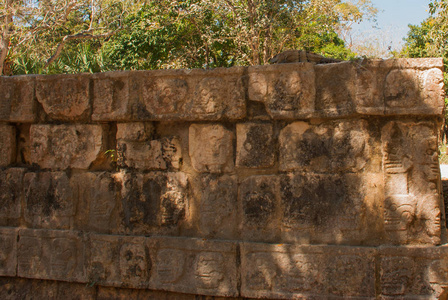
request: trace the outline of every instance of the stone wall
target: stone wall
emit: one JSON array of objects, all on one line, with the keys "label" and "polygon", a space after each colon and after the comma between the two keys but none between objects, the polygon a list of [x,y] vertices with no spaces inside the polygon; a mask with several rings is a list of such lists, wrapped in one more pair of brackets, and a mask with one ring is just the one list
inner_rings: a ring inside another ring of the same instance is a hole
[{"label": "stone wall", "polygon": [[[304,63],[207,70],[175,70],[120,72],[72,75],[0,77],[0,84],[0,293],[20,296],[24,289],[37,289],[39,297],[64,290],[76,290],[87,298],[96,299],[101,291],[104,295],[136,298],[153,295],[192,298],[196,295],[256,298],[400,298],[429,299],[448,295],[448,253],[445,217],[438,164],[438,132],[442,119],[444,99],[442,59],[401,59],[316,65]],[[86,284],[96,289],[78,291]]]}]

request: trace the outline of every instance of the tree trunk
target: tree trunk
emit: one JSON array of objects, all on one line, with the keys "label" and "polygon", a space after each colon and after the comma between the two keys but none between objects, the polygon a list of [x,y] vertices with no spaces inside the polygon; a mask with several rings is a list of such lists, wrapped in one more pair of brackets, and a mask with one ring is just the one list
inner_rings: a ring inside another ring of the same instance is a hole
[{"label": "tree trunk", "polygon": [[5,10],[6,14],[4,17],[2,26],[3,28],[0,38],[0,76],[3,75],[4,64],[9,51],[9,42],[10,44],[9,35],[10,25],[13,21],[11,11],[11,5],[13,0],[6,0],[5,3]]}]

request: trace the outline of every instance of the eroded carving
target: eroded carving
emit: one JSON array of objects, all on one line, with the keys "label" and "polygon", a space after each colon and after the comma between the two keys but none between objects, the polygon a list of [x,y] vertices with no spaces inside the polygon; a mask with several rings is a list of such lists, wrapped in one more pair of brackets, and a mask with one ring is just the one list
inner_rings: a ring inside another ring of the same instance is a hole
[{"label": "eroded carving", "polygon": [[125,243],[120,247],[119,262],[119,267],[120,273],[123,279],[127,281],[138,281],[140,282],[148,278],[148,274],[147,257],[145,246],[143,245],[131,243]]},{"label": "eroded carving", "polygon": [[182,275],[184,271],[185,258],[185,254],[182,250],[170,249],[162,249],[157,253],[156,264],[156,272],[157,280],[162,283],[173,283],[179,280]]},{"label": "eroded carving", "polygon": [[414,263],[411,258],[403,257],[383,257],[381,261],[381,286],[383,295],[389,295],[393,296],[400,295],[405,295],[407,291],[412,285]]},{"label": "eroded carving", "polygon": [[198,97],[193,103],[193,107],[192,108],[193,112],[203,116],[211,116],[218,115],[222,114],[224,107],[224,97],[223,97],[226,93],[225,83],[225,79],[221,78],[213,77],[205,78],[200,81],[198,85],[196,93]]},{"label": "eroded carving", "polygon": [[184,108],[185,100],[188,90],[188,85],[186,81],[182,79],[172,78],[164,78],[160,79],[157,79],[144,84],[143,92],[146,109],[152,114],[157,116],[162,115],[167,115],[178,114],[182,112]]},{"label": "eroded carving", "polygon": [[200,287],[207,289],[217,289],[220,283],[224,278],[225,274],[224,265],[224,259],[221,253],[208,252],[204,252],[198,254],[196,258],[195,265],[195,271],[194,271],[196,279]]}]

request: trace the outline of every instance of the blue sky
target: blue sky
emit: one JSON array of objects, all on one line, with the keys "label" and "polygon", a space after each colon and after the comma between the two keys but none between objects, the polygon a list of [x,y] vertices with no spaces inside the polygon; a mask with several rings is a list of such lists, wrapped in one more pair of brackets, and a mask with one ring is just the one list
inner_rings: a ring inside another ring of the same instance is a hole
[{"label": "blue sky", "polygon": [[359,25],[354,26],[354,32],[360,36],[372,35],[388,41],[384,43],[391,45],[396,50],[402,46],[404,42],[402,40],[406,35],[408,31],[408,24],[417,25],[429,16],[428,7],[430,0],[372,0],[372,3],[380,10],[378,13],[378,30],[371,29],[373,24],[365,22]]}]

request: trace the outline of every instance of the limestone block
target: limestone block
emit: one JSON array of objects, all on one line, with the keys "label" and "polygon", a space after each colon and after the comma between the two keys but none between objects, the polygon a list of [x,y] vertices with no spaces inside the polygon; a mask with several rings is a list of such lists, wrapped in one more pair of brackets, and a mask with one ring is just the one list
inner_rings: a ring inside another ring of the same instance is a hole
[{"label": "limestone block", "polygon": [[79,74],[75,75],[68,75],[38,76],[36,79],[36,95],[37,99],[42,106],[44,111],[51,119],[56,120],[72,121],[73,120],[88,120],[90,116],[91,112],[89,93],[90,93],[90,82],[89,75],[85,74]]},{"label": "limestone block", "polygon": [[297,299],[302,298],[307,299],[337,297],[375,297],[375,273],[374,269],[375,251],[371,248],[316,246],[293,246],[285,244],[270,244],[242,243],[241,248],[241,295],[244,297],[286,299]]},{"label": "limestone block", "polygon": [[25,170],[20,168],[11,168],[0,172],[0,225],[5,226],[17,226],[17,222],[21,215],[22,207],[21,201],[22,195],[22,181]]},{"label": "limestone block", "polygon": [[314,65],[316,80],[316,97],[315,108],[317,116],[326,117],[346,116],[354,114],[354,103],[356,95],[356,85],[355,87],[356,75],[355,66],[350,62],[341,62],[343,63]]},{"label": "limestone block", "polygon": [[93,74],[93,105],[92,120],[97,121],[118,121],[131,120],[132,118],[131,103],[130,72],[108,72],[104,73]]},{"label": "limestone block", "polygon": [[237,129],[237,145],[236,166],[239,167],[255,168],[272,167],[275,162],[275,140],[273,134],[273,128],[272,124],[245,123],[241,124],[237,124],[236,131]]},{"label": "limestone block", "polygon": [[448,284],[448,249],[446,246],[440,247],[415,247],[386,247],[380,248],[380,280],[381,294],[384,299],[401,298],[408,299],[420,297],[428,299],[442,299],[447,292]]},{"label": "limestone block", "polygon": [[201,236],[208,238],[223,238],[230,239],[235,238],[238,223],[237,220],[237,180],[236,176],[231,176],[201,175],[195,182],[193,186],[195,197],[196,206],[195,210],[197,215],[196,220]]},{"label": "limestone block", "polygon": [[17,266],[17,240],[18,230],[14,228],[0,228],[0,276],[16,276]]},{"label": "limestone block", "polygon": [[374,65],[371,61],[363,62],[361,63],[356,63],[359,65],[355,65],[356,71],[356,96],[354,100],[354,104],[356,112],[362,115],[385,115],[385,103],[383,87],[385,78],[390,69]]},{"label": "limestone block", "polygon": [[274,241],[278,239],[279,231],[280,227],[278,214],[279,206],[279,194],[280,190],[279,183],[279,176],[252,176],[241,182],[239,189],[240,217],[242,229],[242,236],[244,240],[267,241]]},{"label": "limestone block", "polygon": [[4,77],[0,78],[0,121],[4,121],[26,123],[34,122],[36,117],[36,107],[34,99],[35,93],[35,77],[29,76],[14,76],[12,77]]},{"label": "limestone block", "polygon": [[83,236],[76,232],[72,231],[56,230],[51,231],[47,230],[41,230],[21,229],[19,233],[17,261],[18,261],[17,276],[38,279],[45,279],[78,282],[87,282],[87,277],[84,269],[85,263],[85,244]]},{"label": "limestone block", "polygon": [[315,103],[315,74],[312,63],[299,63],[297,64],[282,64],[267,66],[253,66],[248,68],[249,78],[249,87],[248,92],[249,100],[263,102],[269,115],[275,119],[286,119],[305,118],[310,116],[314,113]]},{"label": "limestone block", "polygon": [[70,179],[70,183],[73,190],[73,198],[77,205],[77,213],[75,217],[75,225],[77,230],[89,231],[107,233],[117,229],[117,219],[114,213],[118,205],[118,199],[117,195],[122,186],[118,181],[119,173],[114,174],[106,172],[96,173],[85,173],[73,174]]},{"label": "limestone block", "polygon": [[237,255],[236,244],[231,242],[219,241],[208,241],[204,239],[190,239],[158,237],[150,238],[155,244],[156,251],[154,255],[154,259],[149,284],[151,289],[165,290],[169,291],[195,294],[219,296],[238,296],[237,283],[237,270],[236,265]]},{"label": "limestone block", "polygon": [[383,170],[385,181],[384,220],[384,228],[388,241],[395,244],[422,243],[439,244],[441,240],[441,210],[442,200],[438,191],[438,184],[440,176],[438,164],[437,125],[431,122],[405,122],[393,121],[386,124],[382,129]]},{"label": "limestone block", "polygon": [[363,120],[352,121],[326,122],[321,124],[315,125],[305,122],[295,122],[285,127],[280,133],[279,139],[280,147],[280,170],[285,171],[297,170],[318,173],[351,172],[357,172],[366,168],[368,163],[375,161],[370,157],[371,151],[369,144],[369,138],[368,123]]},{"label": "limestone block", "polygon": [[134,110],[137,119],[142,120],[204,120],[239,119],[245,116],[246,111],[244,87],[242,79],[244,68],[236,67],[227,69],[199,70],[165,70],[138,72],[133,73],[132,79],[139,92]]},{"label": "limestone block", "polygon": [[135,288],[148,288],[149,273],[152,267],[149,255],[149,246],[144,237],[132,237],[108,235],[90,235],[89,254],[89,266],[88,273],[89,281],[102,285]]},{"label": "limestone block", "polygon": [[129,167],[144,170],[165,170],[170,168],[179,169],[182,156],[182,151],[179,138],[175,137],[164,137],[160,139],[153,139],[152,136],[153,127],[151,123],[123,123],[117,125],[117,139],[118,161],[118,165],[124,168]]},{"label": "limestone block", "polygon": [[234,167],[233,156],[233,134],[223,126],[218,124],[192,124],[189,129],[189,153],[193,167],[196,171],[201,172],[219,173],[232,171]]},{"label": "limestone block", "polygon": [[39,172],[37,173],[26,173],[24,176],[24,182],[25,216],[25,220],[30,226],[35,228],[70,229],[75,215],[77,203],[74,197],[72,187],[66,173],[62,172]]},{"label": "limestone block", "polygon": [[188,178],[185,173],[157,172],[153,172],[146,174],[126,172],[122,176],[122,188],[120,198],[121,206],[119,215],[121,221],[120,232],[136,234],[147,234],[150,232],[156,232],[170,234],[177,233],[188,215],[188,210],[190,198],[188,184]]},{"label": "limestone block", "polygon": [[72,168],[83,169],[88,169],[91,164],[103,152],[104,139],[102,127],[99,125],[32,125],[30,129],[30,137],[31,159],[32,163],[37,163],[41,168],[62,169]]},{"label": "limestone block", "polygon": [[0,166],[2,167],[7,166],[15,162],[16,158],[16,131],[14,126],[0,124],[0,146],[2,150],[0,156]]}]

